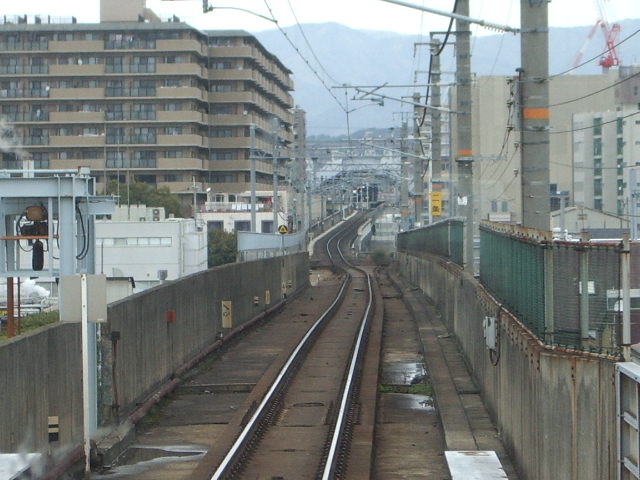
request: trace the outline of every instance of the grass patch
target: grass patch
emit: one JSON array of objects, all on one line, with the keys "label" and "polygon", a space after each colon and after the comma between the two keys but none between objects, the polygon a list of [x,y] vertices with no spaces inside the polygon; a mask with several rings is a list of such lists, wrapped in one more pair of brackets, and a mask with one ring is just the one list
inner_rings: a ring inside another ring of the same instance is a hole
[{"label": "grass patch", "polygon": [[[16,326],[16,331],[18,331],[18,323],[20,333],[24,333],[59,321],[59,311],[53,311],[43,312],[26,316],[19,320],[15,320]],[[0,339],[7,339],[6,322],[4,328],[0,334]]]},{"label": "grass patch", "polygon": [[377,390],[381,393],[397,393],[414,394],[418,394],[425,395],[433,397],[434,394],[433,387],[430,383],[419,383],[412,385],[392,385],[380,384]]}]

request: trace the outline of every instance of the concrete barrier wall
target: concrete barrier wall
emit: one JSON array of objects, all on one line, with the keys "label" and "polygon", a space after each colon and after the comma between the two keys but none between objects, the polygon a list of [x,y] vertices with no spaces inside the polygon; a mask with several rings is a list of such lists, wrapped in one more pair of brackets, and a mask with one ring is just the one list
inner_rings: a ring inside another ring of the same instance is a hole
[{"label": "concrete barrier wall", "polygon": [[[485,403],[496,424],[503,442],[523,479],[548,480],[578,479],[583,480],[598,480],[616,477],[616,433],[614,367],[613,359],[582,353],[545,348],[510,313],[503,310],[476,280],[462,272],[458,267],[437,257],[424,254],[420,257],[399,253],[399,264],[401,273],[432,299],[449,330],[455,337],[480,389]],[[485,316],[498,316],[498,355],[490,357],[485,345],[482,323]]]},{"label": "concrete barrier wall", "polygon": [[82,437],[82,396],[80,348],[80,327],[74,324],[57,324],[32,333],[15,338],[2,344],[0,350],[0,452],[26,452],[47,451],[49,447],[47,431],[48,427],[48,417],[59,416],[60,434],[59,442],[50,445],[54,450],[57,445],[69,444]]},{"label": "concrete barrier wall", "polygon": [[[108,306],[108,323],[100,325],[101,376],[100,380],[99,411],[102,426],[108,426],[122,419],[162,383],[168,380],[176,369],[212,343],[220,336],[236,328],[280,301],[284,296],[308,285],[308,257],[306,253],[222,266],[161,285]],[[82,413],[80,351],[80,326],[76,324],[58,324],[2,344],[0,348],[0,376],[2,383],[0,390],[0,452],[55,450],[59,446],[79,445],[82,440]],[[47,432],[47,416],[60,416],[60,441],[49,447]],[[233,328],[222,328],[221,310],[223,301],[232,301],[233,315]]]}]

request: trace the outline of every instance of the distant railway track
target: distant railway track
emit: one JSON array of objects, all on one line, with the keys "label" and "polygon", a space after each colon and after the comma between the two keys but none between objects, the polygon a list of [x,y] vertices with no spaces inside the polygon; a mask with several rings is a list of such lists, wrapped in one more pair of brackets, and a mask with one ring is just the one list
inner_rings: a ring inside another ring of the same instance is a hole
[{"label": "distant railway track", "polygon": [[349,241],[355,234],[358,222],[350,221],[327,239],[322,249],[329,263],[343,274],[342,284],[332,303],[316,320],[290,355],[260,402],[247,415],[242,430],[222,460],[208,478],[214,480],[251,478],[299,478],[334,479],[343,478],[348,465],[352,425],[358,418],[357,398],[360,369],[374,302],[372,280],[366,272],[351,264],[343,250],[349,247]]}]

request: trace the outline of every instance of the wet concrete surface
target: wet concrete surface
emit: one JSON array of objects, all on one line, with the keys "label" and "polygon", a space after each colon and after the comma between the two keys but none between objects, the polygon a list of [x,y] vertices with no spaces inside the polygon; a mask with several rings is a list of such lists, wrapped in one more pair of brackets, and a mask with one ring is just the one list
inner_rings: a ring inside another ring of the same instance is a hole
[{"label": "wet concrete surface", "polygon": [[[425,392],[432,390],[429,383],[417,329],[407,309],[391,284],[382,278],[381,292],[385,297],[384,315],[383,360],[379,382],[381,386],[376,421],[376,452],[373,480],[443,480],[450,479],[444,456],[445,444],[433,398]],[[422,393],[411,393],[413,389]]]}]

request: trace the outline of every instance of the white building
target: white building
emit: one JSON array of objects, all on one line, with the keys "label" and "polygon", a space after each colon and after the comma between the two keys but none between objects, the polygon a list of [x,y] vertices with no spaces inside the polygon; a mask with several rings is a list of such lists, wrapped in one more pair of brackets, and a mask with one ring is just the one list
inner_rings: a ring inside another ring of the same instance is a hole
[{"label": "white building", "polygon": [[[498,218],[517,222],[521,221],[521,186],[520,169],[521,159],[517,96],[514,78],[503,76],[482,76],[475,79],[472,86],[473,100],[473,111],[472,142],[475,161],[473,167],[475,203],[478,214],[481,218]],[[615,109],[616,99],[614,88],[608,88],[619,80],[619,71],[611,70],[608,74],[594,75],[566,75],[553,77],[549,84],[550,106],[550,182],[558,185],[558,190],[569,191],[573,199],[572,182],[572,120],[574,113]],[[452,115],[453,127],[456,132],[456,116]],[[457,151],[455,132],[452,151]],[[592,95],[596,91],[601,91],[596,95]]]},{"label": "white building", "polygon": [[636,207],[632,201],[637,195],[638,190],[637,173],[633,167],[640,161],[640,117],[637,105],[614,108],[606,111],[578,114],[573,116],[573,165],[574,169],[573,186],[575,204],[584,206],[610,214],[623,216],[632,215]]},{"label": "white building", "polygon": [[109,277],[133,277],[137,292],[158,284],[165,280],[174,280],[207,268],[207,233],[201,220],[178,218],[165,218],[163,208],[140,206],[118,207],[111,220],[96,221],[96,273],[103,273]]}]

